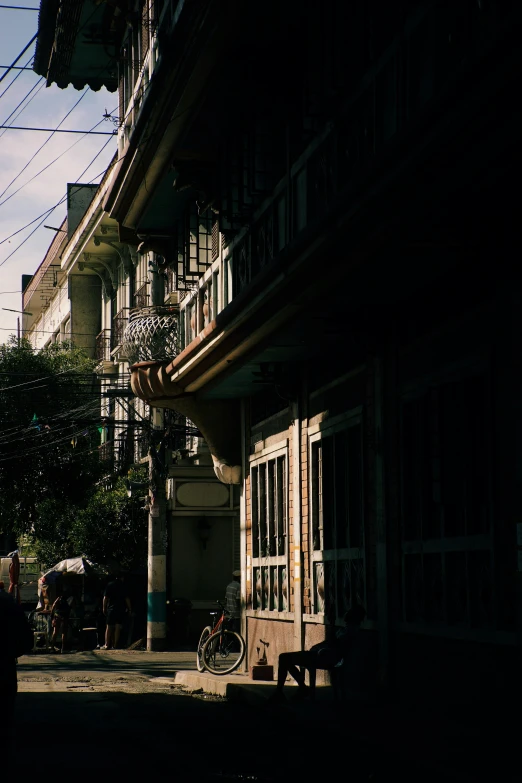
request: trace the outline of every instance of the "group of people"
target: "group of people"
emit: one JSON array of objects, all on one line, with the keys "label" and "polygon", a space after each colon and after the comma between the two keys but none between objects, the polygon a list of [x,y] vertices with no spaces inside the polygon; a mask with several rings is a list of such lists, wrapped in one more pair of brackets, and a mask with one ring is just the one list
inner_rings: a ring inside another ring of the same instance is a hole
[{"label": "group of people", "polygon": [[[97,620],[98,648],[103,649],[113,649],[118,647],[126,612],[131,613],[131,604],[121,575],[115,575],[105,589],[99,608]],[[48,588],[45,582],[42,586],[42,602],[37,614],[45,616],[49,624],[50,645],[53,651],[60,653],[65,652],[68,634],[73,615],[81,621],[85,612],[80,597],[63,589],[51,605],[48,596]]]},{"label": "group of people", "polygon": [[[9,706],[14,704],[17,689],[16,660],[32,650],[34,642],[32,629],[21,607],[5,589],[4,583],[0,580],[0,704]],[[121,575],[117,575],[109,583],[104,592],[102,610],[106,621],[104,649],[113,649],[118,647],[126,612],[131,612],[131,604]],[[48,601],[43,603],[41,612],[49,615],[53,629],[51,642],[53,649],[64,652],[74,598],[62,592],[50,607]],[[56,640],[61,637],[61,647],[56,649]]]}]

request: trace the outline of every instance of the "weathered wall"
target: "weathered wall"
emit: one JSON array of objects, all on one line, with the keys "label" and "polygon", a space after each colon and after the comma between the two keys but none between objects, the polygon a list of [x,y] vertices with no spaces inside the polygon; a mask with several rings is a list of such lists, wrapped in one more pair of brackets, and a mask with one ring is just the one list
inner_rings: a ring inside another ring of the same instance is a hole
[{"label": "weathered wall", "polygon": [[101,282],[97,275],[83,275],[79,274],[69,276],[69,295],[71,311],[71,337],[75,344],[85,349],[91,358],[94,354],[96,337],[101,330]]},{"label": "weathered wall", "polygon": [[190,622],[192,634],[197,634],[210,620],[209,611],[217,609],[215,601],[224,599],[226,585],[232,580],[233,562],[233,516],[205,516],[206,521],[211,525],[210,535],[204,549],[198,533],[199,516],[174,516],[171,512],[169,545],[170,595],[174,598],[185,598],[190,600],[193,604]]}]

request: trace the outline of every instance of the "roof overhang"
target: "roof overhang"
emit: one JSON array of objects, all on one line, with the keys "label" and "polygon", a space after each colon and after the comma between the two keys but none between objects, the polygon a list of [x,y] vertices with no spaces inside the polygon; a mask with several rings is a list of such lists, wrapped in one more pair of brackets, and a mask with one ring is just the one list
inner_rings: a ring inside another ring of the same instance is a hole
[{"label": "roof overhang", "polygon": [[46,78],[48,87],[55,82],[62,89],[70,85],[79,90],[87,86],[96,91],[104,86],[110,91],[117,90],[117,54],[121,31],[124,20],[117,5],[88,0],[61,3],[57,0],[42,0],[40,5],[39,28],[33,68],[36,73]]}]

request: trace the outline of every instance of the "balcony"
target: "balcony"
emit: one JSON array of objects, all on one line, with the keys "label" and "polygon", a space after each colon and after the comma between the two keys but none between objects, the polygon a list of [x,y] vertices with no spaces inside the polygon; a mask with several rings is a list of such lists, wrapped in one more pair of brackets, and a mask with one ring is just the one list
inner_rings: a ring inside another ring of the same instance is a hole
[{"label": "balcony", "polygon": [[115,316],[112,321],[111,340],[111,350],[113,351],[119,347],[122,344],[124,332],[129,320],[129,308],[122,308]]},{"label": "balcony", "polygon": [[149,18],[142,18],[141,24],[136,24],[123,49],[120,83],[120,90],[124,100],[121,110],[119,137],[120,150],[129,138],[139,116],[153,74],[163,54],[158,41],[168,39],[175,27],[181,12],[185,5],[184,0],[164,0],[149,4]]},{"label": "balcony", "polygon": [[98,364],[99,363],[110,361],[111,341],[111,334],[110,329],[104,329],[96,336],[95,347],[95,353],[94,357]]},{"label": "balcony", "polygon": [[[276,185],[271,194],[255,211],[248,225],[241,227],[197,283],[197,288],[180,303],[180,351],[196,339],[216,316],[245,291],[273,281],[283,256],[287,259],[318,237],[334,230],[336,217],[358,212],[365,188],[389,187],[388,180],[401,167],[410,167],[414,150],[423,150],[428,138],[436,138],[435,128],[439,122],[445,135],[434,144],[459,143],[457,126],[448,121],[457,106],[461,112],[475,83],[469,74],[481,74],[481,69],[494,50],[500,55],[501,45],[521,11],[501,11],[500,3],[491,16],[481,11],[480,4],[471,4],[464,10],[454,5],[431,4],[410,18],[401,37],[397,37],[362,78],[350,96],[338,101],[336,122],[327,123],[292,165],[288,174]],[[317,274],[326,275],[329,271],[323,267]],[[469,101],[477,100],[477,91]],[[393,186],[387,196],[393,198]]]},{"label": "balcony", "polygon": [[170,359],[178,353],[178,307],[166,305],[146,307],[131,312],[127,327],[122,336],[122,345],[121,354],[131,364],[142,361]]},{"label": "balcony", "polygon": [[134,305],[136,309],[146,308],[149,304],[149,285],[147,281],[138,289],[134,295]]}]

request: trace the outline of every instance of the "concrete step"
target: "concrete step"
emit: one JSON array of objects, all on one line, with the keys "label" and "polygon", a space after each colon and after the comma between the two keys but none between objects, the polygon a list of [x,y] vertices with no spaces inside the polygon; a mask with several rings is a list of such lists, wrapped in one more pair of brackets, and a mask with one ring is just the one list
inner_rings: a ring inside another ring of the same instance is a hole
[{"label": "concrete step", "polygon": [[[150,683],[181,686],[189,693],[201,692],[224,697],[231,701],[259,706],[265,704],[276,689],[276,682],[254,681],[247,675],[242,673],[234,673],[223,676],[218,676],[205,672],[201,673],[191,670],[181,670],[174,673],[172,677],[165,677],[151,678]],[[316,689],[316,702],[333,701],[333,690],[330,686],[318,685]],[[284,688],[290,703],[296,690],[296,685],[289,681]]]}]

